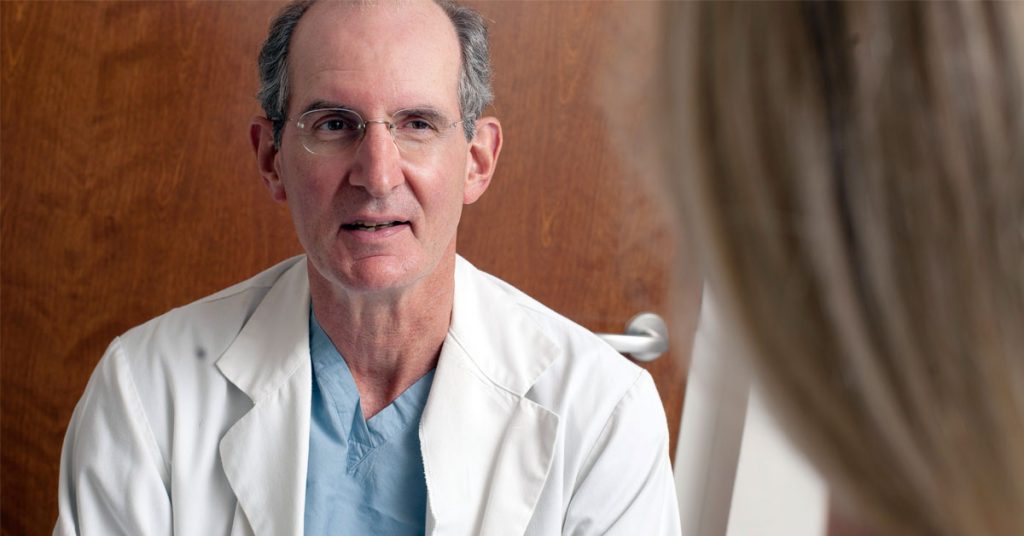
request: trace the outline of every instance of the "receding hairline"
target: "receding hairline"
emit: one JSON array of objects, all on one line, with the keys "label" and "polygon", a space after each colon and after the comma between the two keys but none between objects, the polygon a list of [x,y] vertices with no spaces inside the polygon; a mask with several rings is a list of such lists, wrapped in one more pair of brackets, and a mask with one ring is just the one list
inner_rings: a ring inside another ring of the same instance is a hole
[{"label": "receding hairline", "polygon": [[[295,70],[296,60],[300,56],[298,44],[309,31],[310,20],[324,16],[316,10],[327,9],[318,7],[321,3],[334,9],[357,10],[356,13],[380,13],[384,11],[404,15],[410,12],[409,7],[415,4],[419,5],[432,6],[435,13],[441,17],[447,30],[449,47],[454,49],[455,66],[455,76],[452,84],[457,112],[461,112],[461,100],[459,96],[459,87],[464,68],[462,54],[462,45],[454,22],[442,6],[436,0],[398,0],[391,2],[380,2],[369,0],[336,1],[332,0],[314,0],[298,21],[289,39],[286,77],[290,81],[288,98],[283,111],[286,115],[293,104],[295,93]],[[314,42],[322,41],[325,37],[313,37]],[[418,24],[417,27],[434,26]],[[432,39],[428,44],[436,44]]]}]

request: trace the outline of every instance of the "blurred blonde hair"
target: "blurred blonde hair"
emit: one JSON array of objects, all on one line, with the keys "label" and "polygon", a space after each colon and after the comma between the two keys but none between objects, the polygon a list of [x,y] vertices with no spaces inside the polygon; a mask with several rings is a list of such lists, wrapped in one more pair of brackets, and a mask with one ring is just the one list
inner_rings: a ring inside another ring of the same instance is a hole
[{"label": "blurred blonde hair", "polygon": [[663,22],[657,147],[671,177],[668,184],[699,245],[712,287],[732,322],[740,327],[750,354],[788,431],[829,479],[835,494],[867,527],[885,534],[1024,534],[1024,147],[1019,37],[1024,5],[979,2],[701,3],[668,6]]}]

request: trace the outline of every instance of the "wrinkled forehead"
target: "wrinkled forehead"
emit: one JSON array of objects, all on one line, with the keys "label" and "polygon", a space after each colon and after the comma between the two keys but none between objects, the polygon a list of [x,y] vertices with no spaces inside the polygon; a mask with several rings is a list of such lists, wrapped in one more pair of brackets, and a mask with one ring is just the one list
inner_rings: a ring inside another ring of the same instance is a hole
[{"label": "wrinkled forehead", "polygon": [[[292,38],[289,55],[290,109],[293,113],[312,101],[330,102],[364,108],[369,107],[397,108],[429,105],[450,113],[458,114],[458,80],[460,65],[460,52],[457,35],[451,21],[440,7],[430,0],[409,0],[393,2],[348,2],[322,1],[313,5],[300,21]],[[382,110],[364,110],[373,114]]]}]

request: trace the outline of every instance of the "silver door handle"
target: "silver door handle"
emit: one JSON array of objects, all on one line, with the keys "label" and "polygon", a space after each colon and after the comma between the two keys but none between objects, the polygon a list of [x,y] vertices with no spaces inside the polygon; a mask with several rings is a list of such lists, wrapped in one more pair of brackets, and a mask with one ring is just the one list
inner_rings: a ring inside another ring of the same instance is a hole
[{"label": "silver door handle", "polygon": [[647,362],[655,360],[668,350],[669,345],[667,325],[659,315],[649,312],[644,312],[633,317],[626,325],[625,334],[616,334],[598,333],[597,335],[619,352],[627,355],[635,360]]}]

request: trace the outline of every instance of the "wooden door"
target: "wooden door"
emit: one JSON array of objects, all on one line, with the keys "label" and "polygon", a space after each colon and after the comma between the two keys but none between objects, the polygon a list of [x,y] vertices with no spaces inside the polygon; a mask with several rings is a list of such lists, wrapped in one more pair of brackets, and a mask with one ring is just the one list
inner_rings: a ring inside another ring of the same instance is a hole
[{"label": "wooden door", "polygon": [[[299,250],[286,209],[271,202],[261,185],[247,142],[248,119],[257,112],[255,56],[278,3],[250,2],[4,2],[0,4],[0,101],[0,231],[2,419],[2,521],[3,534],[47,534],[55,518],[59,452],[70,414],[104,348],[114,336],[147,319],[243,279]],[[627,5],[558,3],[479,3],[491,24],[497,101],[494,109],[506,128],[506,146],[491,190],[464,214],[459,250],[469,259],[595,331],[617,332],[634,313],[650,309],[683,326],[693,326],[694,309],[672,316],[668,303],[671,239],[654,200],[611,145],[594,91],[609,31]],[[680,329],[669,354],[649,365],[663,398],[673,438],[678,426],[690,329]],[[684,303],[695,304],[698,288],[691,276],[682,293]]]}]

